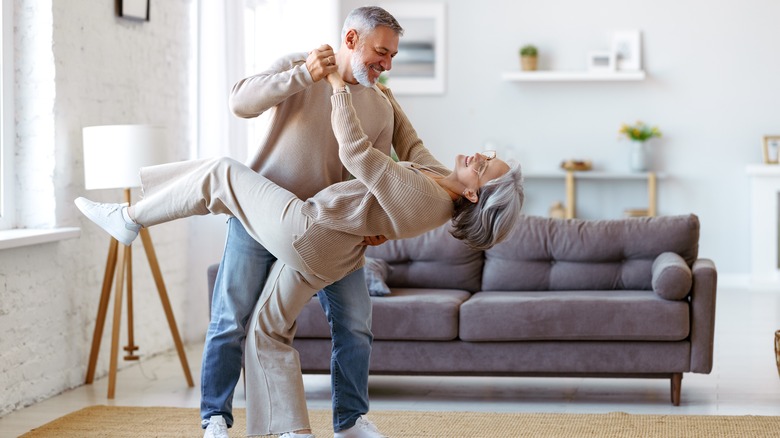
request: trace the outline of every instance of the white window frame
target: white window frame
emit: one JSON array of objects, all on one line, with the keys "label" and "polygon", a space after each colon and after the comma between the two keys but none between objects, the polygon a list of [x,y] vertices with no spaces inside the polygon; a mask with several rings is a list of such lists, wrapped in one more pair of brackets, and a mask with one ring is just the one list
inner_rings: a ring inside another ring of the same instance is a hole
[{"label": "white window frame", "polygon": [[13,177],[14,168],[13,163],[15,141],[14,100],[14,61],[13,0],[2,0],[2,7],[0,11],[0,33],[2,37],[2,45],[0,49],[2,58],[2,71],[0,71],[0,204],[0,230],[12,229],[16,226]]}]

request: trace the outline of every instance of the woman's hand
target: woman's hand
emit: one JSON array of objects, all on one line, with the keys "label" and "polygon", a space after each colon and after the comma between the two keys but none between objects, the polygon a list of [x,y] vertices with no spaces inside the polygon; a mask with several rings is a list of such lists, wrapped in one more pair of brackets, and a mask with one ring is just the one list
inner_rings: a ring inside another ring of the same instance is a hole
[{"label": "woman's hand", "polygon": [[345,87],[345,85],[346,85],[344,81],[338,73],[339,72],[333,72],[328,75],[327,78],[328,81],[334,90]]}]

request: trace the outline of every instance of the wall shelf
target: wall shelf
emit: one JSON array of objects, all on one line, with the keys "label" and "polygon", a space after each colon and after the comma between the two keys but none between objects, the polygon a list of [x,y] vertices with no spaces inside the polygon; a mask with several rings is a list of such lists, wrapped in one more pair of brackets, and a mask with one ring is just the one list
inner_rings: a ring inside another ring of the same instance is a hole
[{"label": "wall shelf", "polygon": [[613,81],[641,81],[645,79],[646,75],[645,71],[620,71],[608,72],[586,71],[550,71],[543,70],[539,71],[515,71],[502,73],[502,80],[507,81],[530,82],[585,82],[600,81],[604,82]]}]

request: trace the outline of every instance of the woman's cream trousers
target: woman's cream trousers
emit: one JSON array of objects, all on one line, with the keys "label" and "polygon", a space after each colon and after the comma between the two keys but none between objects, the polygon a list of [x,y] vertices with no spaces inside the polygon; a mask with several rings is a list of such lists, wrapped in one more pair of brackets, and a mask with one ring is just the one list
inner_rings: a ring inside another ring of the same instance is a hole
[{"label": "woman's cream trousers", "polygon": [[307,229],[310,219],[300,212],[304,201],[233,159],[219,158],[174,163],[144,168],[141,172],[143,199],[133,206],[134,219],[145,227],[193,215],[226,214],[234,216],[241,221],[248,233],[279,259],[272,269],[248,327],[245,351],[245,369],[247,380],[247,435],[277,434],[310,428],[298,353],[291,345],[296,329],[295,320],[314,294],[332,281],[309,272],[292,245],[293,241]]}]

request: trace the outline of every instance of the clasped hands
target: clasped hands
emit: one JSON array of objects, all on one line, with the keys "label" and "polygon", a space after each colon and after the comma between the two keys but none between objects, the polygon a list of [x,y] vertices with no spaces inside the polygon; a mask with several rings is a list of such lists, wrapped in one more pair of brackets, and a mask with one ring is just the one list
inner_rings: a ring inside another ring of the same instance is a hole
[{"label": "clasped hands", "polygon": [[336,57],[331,45],[324,44],[319,47],[309,52],[306,62],[306,66],[314,82],[326,78],[332,87],[335,89],[345,86],[345,82],[338,73],[338,67],[336,63]]},{"label": "clasped hands", "polygon": [[314,82],[318,81],[325,78],[331,74],[337,74],[337,67],[335,53],[330,45],[324,44],[319,47],[309,52],[306,62],[306,66]]}]

